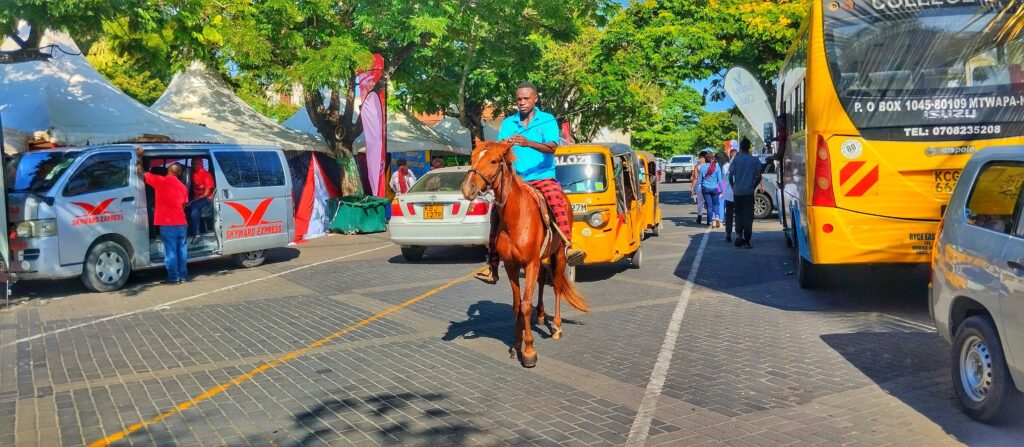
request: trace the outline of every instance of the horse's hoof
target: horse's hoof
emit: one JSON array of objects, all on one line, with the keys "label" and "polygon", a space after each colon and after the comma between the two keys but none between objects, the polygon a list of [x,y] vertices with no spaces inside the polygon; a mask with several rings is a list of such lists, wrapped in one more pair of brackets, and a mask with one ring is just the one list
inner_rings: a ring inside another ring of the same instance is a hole
[{"label": "horse's hoof", "polygon": [[538,357],[537,354],[532,355],[534,356],[528,358],[524,356],[521,361],[522,366],[526,368],[532,368],[536,366],[537,361]]},{"label": "horse's hoof", "polygon": [[563,330],[557,330],[553,332],[551,336],[552,339],[561,339],[563,334],[562,331]]},{"label": "horse's hoof", "polygon": [[516,358],[516,352],[514,348],[510,348],[509,351],[510,359],[512,359]]}]

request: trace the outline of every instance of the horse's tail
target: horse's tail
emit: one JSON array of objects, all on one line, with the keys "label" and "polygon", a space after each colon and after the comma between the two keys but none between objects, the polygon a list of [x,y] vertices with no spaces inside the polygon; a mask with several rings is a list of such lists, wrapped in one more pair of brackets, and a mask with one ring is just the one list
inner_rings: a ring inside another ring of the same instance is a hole
[{"label": "horse's tail", "polygon": [[556,299],[564,299],[567,304],[582,312],[589,312],[588,304],[584,297],[578,291],[573,281],[568,278],[568,274],[566,270],[567,262],[564,250],[559,249],[556,254],[552,256],[551,265],[554,267],[551,273]]}]

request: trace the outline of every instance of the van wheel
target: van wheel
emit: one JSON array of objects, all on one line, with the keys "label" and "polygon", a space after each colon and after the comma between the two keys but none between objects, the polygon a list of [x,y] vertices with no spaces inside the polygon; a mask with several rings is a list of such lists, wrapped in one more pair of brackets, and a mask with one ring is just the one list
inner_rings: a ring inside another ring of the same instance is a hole
[{"label": "van wheel", "polygon": [[640,269],[642,265],[643,258],[643,254],[642,243],[633,254],[629,257],[630,264],[630,268],[636,269]]},{"label": "van wheel", "polygon": [[94,245],[87,254],[81,279],[86,288],[94,292],[109,292],[121,289],[127,281],[131,271],[130,259],[125,249],[116,242],[106,241]]},{"label": "van wheel", "polygon": [[422,260],[424,256],[426,248],[418,246],[411,247],[402,247],[401,252],[404,259],[409,262],[417,262]]},{"label": "van wheel", "polygon": [[757,219],[765,219],[771,214],[772,208],[771,199],[765,194],[759,193],[754,195],[754,217]]},{"label": "van wheel", "polygon": [[250,268],[257,267],[263,264],[266,259],[264,250],[253,250],[255,251],[250,251],[233,255],[233,261],[239,266],[245,268]]},{"label": "van wheel", "polygon": [[965,320],[957,330],[952,346],[951,357],[953,367],[951,372],[955,391],[966,414],[972,418],[986,423],[997,416],[1005,398],[1012,392],[1011,381],[1000,341],[992,321],[988,316],[975,315]]}]

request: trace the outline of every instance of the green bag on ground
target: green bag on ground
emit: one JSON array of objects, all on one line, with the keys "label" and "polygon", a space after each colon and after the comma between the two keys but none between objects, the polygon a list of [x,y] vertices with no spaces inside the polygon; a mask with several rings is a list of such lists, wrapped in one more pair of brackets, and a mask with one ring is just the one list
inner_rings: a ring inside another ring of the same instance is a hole
[{"label": "green bag on ground", "polygon": [[389,201],[385,198],[364,195],[360,194],[331,199],[328,204],[328,212],[334,216],[328,230],[336,233],[357,234],[382,232],[386,230],[385,207],[389,205]]}]

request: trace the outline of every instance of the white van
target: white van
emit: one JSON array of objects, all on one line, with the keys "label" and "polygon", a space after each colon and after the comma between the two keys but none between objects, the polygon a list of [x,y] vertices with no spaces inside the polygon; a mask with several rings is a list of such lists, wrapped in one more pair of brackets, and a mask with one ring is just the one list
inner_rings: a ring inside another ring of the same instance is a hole
[{"label": "white van", "polygon": [[156,227],[150,224],[153,214],[153,189],[146,185],[135,169],[135,147],[143,147],[143,166],[150,172],[164,175],[169,164],[178,163],[185,167],[182,177],[192,199],[192,169],[199,162],[213,175],[215,186],[213,205],[204,211],[198,238],[188,243],[188,260],[193,261],[232,255],[240,266],[254,267],[263,263],[265,250],[287,245],[294,237],[292,186],[284,154],[278,148],[257,146],[169,144],[135,144],[56,149],[17,154],[5,165],[6,195],[10,236],[11,272],[15,279],[56,279],[80,276],[87,289],[98,292],[118,290],[125,284],[132,270],[161,267],[163,263],[163,248]]}]

